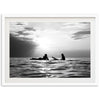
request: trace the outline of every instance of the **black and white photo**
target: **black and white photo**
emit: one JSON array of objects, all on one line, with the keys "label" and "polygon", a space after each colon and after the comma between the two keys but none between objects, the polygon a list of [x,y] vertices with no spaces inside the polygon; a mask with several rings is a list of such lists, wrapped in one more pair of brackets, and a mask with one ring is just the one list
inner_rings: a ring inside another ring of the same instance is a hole
[{"label": "black and white photo", "polygon": [[10,25],[10,72],[10,76],[11,78],[15,77],[22,78],[78,78],[87,77],[87,78],[91,77],[90,74],[90,48],[90,38],[91,34],[90,27],[91,22],[25,22],[27,23],[21,22],[11,22]]},{"label": "black and white photo", "polygon": [[5,20],[4,29],[5,29],[4,33],[5,37],[5,52],[6,56],[4,56],[6,61],[5,66],[5,76],[6,82],[16,83],[55,83],[59,84],[62,83],[66,84],[73,83],[93,83],[95,80],[95,76],[94,55],[94,47],[93,42],[95,31],[95,18],[93,17],[6,17]]}]

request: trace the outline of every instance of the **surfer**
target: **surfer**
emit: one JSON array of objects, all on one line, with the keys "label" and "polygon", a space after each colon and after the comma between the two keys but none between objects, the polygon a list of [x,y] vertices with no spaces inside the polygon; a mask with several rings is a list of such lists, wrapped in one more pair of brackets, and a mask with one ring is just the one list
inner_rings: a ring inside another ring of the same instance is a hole
[{"label": "surfer", "polygon": [[49,60],[48,56],[47,55],[46,53],[43,57],[43,60]]},{"label": "surfer", "polygon": [[58,59],[52,56],[52,57],[54,60],[58,60]]},{"label": "surfer", "polygon": [[[47,53],[46,55],[45,53],[42,59],[42,57],[36,58],[32,58],[29,60],[49,60]],[[61,60],[65,60],[65,57],[63,53],[61,55]],[[53,60],[60,60],[58,59],[57,58],[52,56]]]},{"label": "surfer", "polygon": [[46,53],[43,57],[42,59],[42,57],[36,58],[32,58],[29,60],[49,60],[48,56],[47,55]]},{"label": "surfer", "polygon": [[[61,55],[61,60],[65,60],[65,57],[63,53]],[[53,60],[60,60],[58,59],[57,58],[52,56]]]},{"label": "surfer", "polygon": [[65,60],[65,57],[63,53],[61,55],[61,60]]}]

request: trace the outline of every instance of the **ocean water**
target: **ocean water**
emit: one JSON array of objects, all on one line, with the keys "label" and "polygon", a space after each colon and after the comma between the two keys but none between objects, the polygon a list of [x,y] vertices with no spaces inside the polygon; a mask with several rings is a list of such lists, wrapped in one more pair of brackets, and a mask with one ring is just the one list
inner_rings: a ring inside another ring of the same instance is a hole
[{"label": "ocean water", "polygon": [[51,60],[53,59],[49,60],[30,60],[30,58],[10,58],[10,77],[13,78],[89,78],[90,76],[90,59],[88,58],[66,58],[66,60],[62,61],[64,60]]}]

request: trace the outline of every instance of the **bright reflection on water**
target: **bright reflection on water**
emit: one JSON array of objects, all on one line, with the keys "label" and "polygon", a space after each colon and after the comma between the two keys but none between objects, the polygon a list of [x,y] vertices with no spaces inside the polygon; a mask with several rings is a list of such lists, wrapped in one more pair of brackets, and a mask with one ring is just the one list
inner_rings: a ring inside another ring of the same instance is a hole
[{"label": "bright reflection on water", "polygon": [[90,77],[90,59],[88,58],[68,58],[64,61],[60,60],[52,60],[52,59],[47,61],[43,60],[30,60],[30,58],[11,58],[10,61],[10,77],[15,78],[13,77],[26,78],[80,78],[84,77],[86,78]]}]

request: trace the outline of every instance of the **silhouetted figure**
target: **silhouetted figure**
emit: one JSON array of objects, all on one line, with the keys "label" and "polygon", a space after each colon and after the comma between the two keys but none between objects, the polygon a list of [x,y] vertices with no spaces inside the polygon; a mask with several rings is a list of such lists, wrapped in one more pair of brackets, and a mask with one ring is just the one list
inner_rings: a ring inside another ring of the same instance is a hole
[{"label": "silhouetted figure", "polygon": [[42,60],[44,59],[40,57],[36,60]]},{"label": "silhouetted figure", "polygon": [[58,59],[52,56],[52,57],[54,60],[58,60]]},{"label": "silhouetted figure", "polygon": [[63,53],[61,55],[61,60],[65,60],[65,57]]},{"label": "silhouetted figure", "polygon": [[32,58],[29,60],[42,60],[44,59],[40,57],[38,58]]},{"label": "silhouetted figure", "polygon": [[42,59],[42,57],[36,58],[32,58],[29,60],[49,60],[47,55],[46,53],[43,57]]},{"label": "silhouetted figure", "polygon": [[43,60],[49,60],[47,54],[46,53],[43,57]]}]

